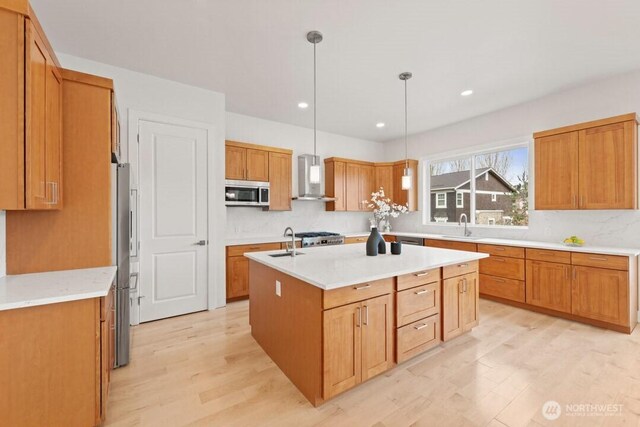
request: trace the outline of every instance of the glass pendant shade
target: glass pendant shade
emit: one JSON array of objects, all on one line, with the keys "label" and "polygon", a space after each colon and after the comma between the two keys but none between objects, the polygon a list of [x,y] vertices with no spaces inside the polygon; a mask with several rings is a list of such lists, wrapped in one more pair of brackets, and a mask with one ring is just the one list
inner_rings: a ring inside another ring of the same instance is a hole
[{"label": "glass pendant shade", "polygon": [[411,189],[412,185],[412,180],[411,171],[409,168],[405,168],[403,174],[401,181],[401,187],[403,190],[407,190]]},{"label": "glass pendant shade", "polygon": [[309,182],[312,184],[320,184],[321,180],[321,172],[320,165],[311,165],[309,169]]}]

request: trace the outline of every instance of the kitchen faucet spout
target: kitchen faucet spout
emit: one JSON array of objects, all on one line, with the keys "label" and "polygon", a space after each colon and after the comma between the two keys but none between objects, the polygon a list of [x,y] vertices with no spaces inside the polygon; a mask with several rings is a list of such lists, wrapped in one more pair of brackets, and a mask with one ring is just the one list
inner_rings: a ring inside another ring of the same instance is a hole
[{"label": "kitchen faucet spout", "polygon": [[289,243],[286,244],[286,252],[291,254],[292,257],[295,257],[296,255],[295,234],[294,231],[291,227],[287,227],[284,232],[284,237],[288,237],[290,234],[291,238],[291,247],[289,247]]}]

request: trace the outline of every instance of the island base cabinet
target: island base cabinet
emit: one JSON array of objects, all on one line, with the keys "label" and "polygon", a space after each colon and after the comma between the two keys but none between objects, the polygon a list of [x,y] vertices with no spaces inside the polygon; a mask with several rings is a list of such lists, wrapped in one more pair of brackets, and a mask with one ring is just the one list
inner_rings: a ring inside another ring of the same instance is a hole
[{"label": "island base cabinet", "polygon": [[323,341],[324,366],[323,371],[323,398],[327,400],[393,367],[393,321],[394,313],[392,296],[389,294],[363,301],[323,311],[324,336]]},{"label": "island base cabinet", "polygon": [[477,272],[447,279],[443,281],[442,314],[443,323],[442,328],[442,340],[446,341],[456,337],[470,330],[479,324],[479,299],[478,276]]},{"label": "island base cabinet", "polygon": [[630,322],[629,308],[628,303],[629,299],[628,292],[629,288],[628,275],[627,271],[621,271],[590,267],[574,266],[573,271],[572,304],[572,313],[582,317],[623,326],[628,326]]}]

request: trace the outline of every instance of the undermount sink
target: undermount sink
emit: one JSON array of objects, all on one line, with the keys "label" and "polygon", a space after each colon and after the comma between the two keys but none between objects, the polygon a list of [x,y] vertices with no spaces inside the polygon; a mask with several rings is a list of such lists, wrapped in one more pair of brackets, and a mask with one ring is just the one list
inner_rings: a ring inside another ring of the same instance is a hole
[{"label": "undermount sink", "polygon": [[469,236],[451,235],[443,235],[440,237],[452,239],[469,240],[477,240],[482,239],[482,237],[476,236]]},{"label": "undermount sink", "polygon": [[[282,257],[291,257],[293,256],[291,252],[285,252],[283,253],[279,253],[271,254],[268,256],[277,258]],[[296,256],[300,255],[304,255],[304,253],[300,252],[296,252]]]}]

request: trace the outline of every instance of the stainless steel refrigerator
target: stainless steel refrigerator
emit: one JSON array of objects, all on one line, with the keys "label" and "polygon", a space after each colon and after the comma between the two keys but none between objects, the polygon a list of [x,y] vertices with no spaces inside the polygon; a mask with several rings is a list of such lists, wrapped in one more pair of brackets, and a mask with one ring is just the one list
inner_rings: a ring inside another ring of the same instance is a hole
[{"label": "stainless steel refrigerator", "polygon": [[114,262],[117,267],[115,303],[115,367],[123,366],[129,363],[130,340],[130,301],[129,297],[131,281],[130,272],[131,219],[130,204],[130,164],[112,164],[112,181],[113,237],[113,254]]}]

